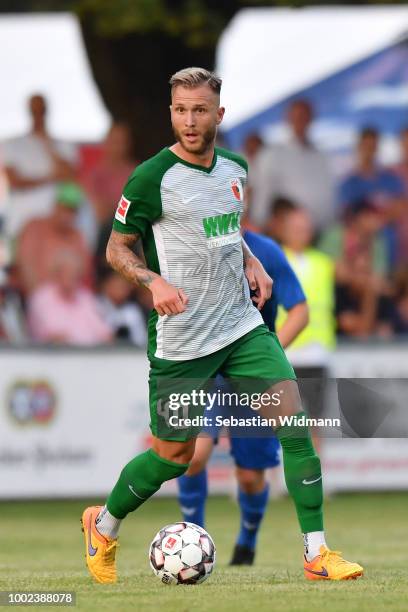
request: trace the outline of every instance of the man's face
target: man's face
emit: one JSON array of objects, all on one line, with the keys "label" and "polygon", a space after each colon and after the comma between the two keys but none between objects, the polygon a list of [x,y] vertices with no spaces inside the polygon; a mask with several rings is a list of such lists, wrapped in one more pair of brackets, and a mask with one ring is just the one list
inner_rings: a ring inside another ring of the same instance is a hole
[{"label": "man's face", "polygon": [[296,251],[301,251],[310,246],[313,236],[313,228],[311,219],[309,214],[305,209],[300,209],[285,215],[283,222],[283,243],[290,248]]},{"label": "man's face", "polygon": [[377,153],[378,147],[378,137],[374,134],[367,134],[361,138],[359,145],[359,152],[360,158],[364,161],[370,162],[374,162]]},{"label": "man's face", "polygon": [[304,102],[299,101],[294,103],[290,108],[288,114],[288,122],[291,127],[294,134],[300,139],[306,138],[307,133],[312,120],[312,111],[309,105]]},{"label": "man's face", "polygon": [[202,85],[193,89],[180,86],[175,87],[172,94],[171,119],[173,130],[176,138],[185,151],[192,154],[201,155],[205,154],[213,144],[216,136],[217,126],[221,123],[225,109],[219,106],[219,96],[207,85]]},{"label": "man's face", "polygon": [[32,115],[33,120],[44,120],[46,113],[46,105],[45,98],[40,95],[35,95],[30,98],[29,102],[29,106],[31,117]]},{"label": "man's face", "polygon": [[57,203],[54,210],[54,222],[57,229],[62,231],[66,230],[67,231],[73,229],[75,226],[77,215],[77,211],[74,209],[64,205],[63,203]]},{"label": "man's face", "polygon": [[372,210],[366,210],[355,216],[355,227],[361,232],[365,235],[371,235],[376,233],[380,229],[381,225],[381,220],[380,216],[376,211]]}]

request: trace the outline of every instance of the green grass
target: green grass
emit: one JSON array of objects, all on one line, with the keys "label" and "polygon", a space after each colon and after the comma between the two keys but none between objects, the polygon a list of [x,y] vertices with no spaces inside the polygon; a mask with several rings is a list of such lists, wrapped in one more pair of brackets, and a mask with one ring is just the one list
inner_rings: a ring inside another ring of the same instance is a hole
[{"label": "green grass", "polygon": [[[119,584],[103,586],[93,583],[86,573],[82,538],[79,521],[84,502],[0,503],[0,590],[72,590],[77,592],[77,609],[87,611],[106,610],[116,612],[161,610],[165,612],[218,612],[267,611],[304,612],[322,610],[329,612],[400,611],[408,609],[407,494],[344,495],[336,497],[326,503],[326,526],[329,545],[344,552],[345,556],[362,563],[367,571],[363,579],[338,583],[308,583],[302,577],[302,546],[292,505],[288,499],[272,501],[260,535],[256,565],[246,569],[227,567],[238,523],[238,512],[235,502],[226,498],[211,498],[208,504],[207,526],[217,545],[218,560],[214,574],[201,586],[165,586],[153,575],[148,564],[147,551],[150,541],[158,529],[165,524],[180,519],[176,500],[156,498],[152,500],[124,522],[121,532],[121,546],[118,557]],[[47,605],[48,610],[57,608]]]}]

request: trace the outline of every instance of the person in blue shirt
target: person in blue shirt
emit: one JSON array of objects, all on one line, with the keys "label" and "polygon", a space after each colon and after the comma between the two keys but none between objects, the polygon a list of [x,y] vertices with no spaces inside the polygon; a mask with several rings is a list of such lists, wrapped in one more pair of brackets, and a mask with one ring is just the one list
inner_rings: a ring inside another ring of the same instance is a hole
[{"label": "person in blue shirt", "polygon": [[387,246],[388,263],[391,268],[395,264],[397,252],[396,223],[405,213],[408,203],[405,195],[403,182],[397,174],[379,165],[377,159],[379,140],[379,134],[375,128],[367,127],[360,131],[357,149],[357,163],[353,171],[340,183],[338,196],[341,213],[348,206],[360,201],[368,201],[381,213],[383,228],[382,232]]},{"label": "person in blue shirt", "polygon": [[[230,565],[250,565],[254,562],[257,534],[268,503],[269,487],[265,478],[265,469],[280,465],[279,442],[274,436],[256,437],[244,436],[239,437],[230,435],[231,454],[236,466],[236,474],[239,487],[238,496],[241,518],[241,523]],[[242,236],[254,255],[258,258],[273,281],[272,297],[266,303],[261,311],[264,321],[271,331],[275,333],[275,321],[279,304],[287,311],[287,316],[277,335],[283,347],[287,347],[308,323],[308,310],[304,293],[296,276],[289,264],[283,251],[272,239],[247,231]],[[219,429],[211,427],[204,430],[207,437],[197,437],[195,453],[187,473],[178,479],[179,489],[179,501],[184,520],[203,526],[207,493],[207,475],[206,466],[218,437]],[[224,390],[226,383],[219,375],[215,382],[215,389]],[[214,405],[212,416],[222,413],[223,408]]]}]

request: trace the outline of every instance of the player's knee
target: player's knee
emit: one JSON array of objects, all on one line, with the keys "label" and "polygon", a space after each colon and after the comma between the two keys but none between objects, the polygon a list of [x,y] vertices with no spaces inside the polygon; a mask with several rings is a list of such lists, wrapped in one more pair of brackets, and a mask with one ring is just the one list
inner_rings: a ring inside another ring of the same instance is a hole
[{"label": "player's knee", "polygon": [[186,447],[186,448],[176,452],[172,454],[172,455],[170,460],[174,462],[174,463],[189,464],[191,461],[193,457],[194,453],[194,448],[192,448]]},{"label": "player's knee", "polygon": [[193,456],[193,458],[191,459],[189,467],[186,473],[186,475],[190,476],[194,476],[198,474],[204,470],[206,466],[206,462],[205,458]]},{"label": "player's knee", "polygon": [[153,443],[152,448],[161,458],[180,464],[189,464],[194,456],[195,440],[190,440],[183,443],[179,442],[172,442],[159,440],[156,438]]},{"label": "player's knee", "polygon": [[187,473],[190,476],[194,476],[198,474],[203,471],[206,467],[208,461],[213,449],[214,441],[212,438],[202,437],[198,437],[195,446],[194,455],[191,460]]},{"label": "player's knee", "polygon": [[250,495],[259,493],[265,488],[264,470],[255,470],[249,469],[237,468],[237,477],[240,488],[243,492]]}]

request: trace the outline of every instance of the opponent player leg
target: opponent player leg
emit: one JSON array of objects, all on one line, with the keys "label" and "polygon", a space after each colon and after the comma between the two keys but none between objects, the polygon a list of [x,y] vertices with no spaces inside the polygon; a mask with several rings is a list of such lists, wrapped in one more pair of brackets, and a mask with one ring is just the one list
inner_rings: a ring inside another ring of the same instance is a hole
[{"label": "opponent player leg", "polygon": [[[208,493],[206,465],[211,455],[215,443],[217,443],[221,428],[216,423],[216,417],[223,414],[223,407],[216,402],[209,406],[208,403],[204,414],[208,413],[208,417],[196,442],[194,455],[186,473],[178,479],[179,491],[179,502],[183,515],[185,521],[192,522],[204,528],[205,520],[205,507]],[[218,375],[211,387],[210,392],[216,394],[224,389],[224,382],[222,377]]]},{"label": "opponent player leg", "polygon": [[121,522],[130,513],[137,509],[158,490],[164,482],[180,476],[185,472],[194,453],[195,439],[180,442],[163,440],[153,438],[152,448],[134,458],[123,468],[118,480],[108,498],[104,507],[95,506],[87,508],[84,512],[82,518],[83,529],[85,537],[86,557],[88,568],[91,574],[98,582],[105,583],[116,582],[116,577],[115,555],[117,547],[117,537]]},{"label": "opponent player leg", "polygon": [[203,528],[205,524],[205,507],[208,493],[207,480],[207,473],[206,466],[213,450],[214,442],[212,437],[197,437],[194,454],[187,471],[177,479],[179,490],[178,500],[184,521],[195,523]]},{"label": "opponent player leg", "polygon": [[230,565],[252,565],[254,560],[258,533],[267,507],[269,496],[269,486],[265,478],[265,469],[277,467],[280,461],[279,456],[280,444],[274,436],[266,436],[261,438],[245,437],[231,437],[231,453],[236,465],[236,474],[238,482],[238,500],[240,511],[240,530],[236,542]]},{"label": "opponent player leg", "polygon": [[265,480],[264,470],[259,470],[245,469],[236,467],[236,475],[238,483],[238,501],[240,512],[240,528],[230,563],[230,565],[252,565],[254,561],[257,538],[258,533],[266,508],[269,496],[269,487]]}]

